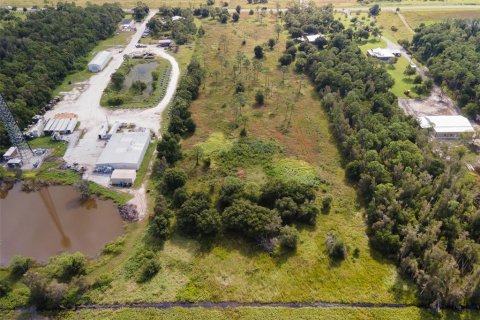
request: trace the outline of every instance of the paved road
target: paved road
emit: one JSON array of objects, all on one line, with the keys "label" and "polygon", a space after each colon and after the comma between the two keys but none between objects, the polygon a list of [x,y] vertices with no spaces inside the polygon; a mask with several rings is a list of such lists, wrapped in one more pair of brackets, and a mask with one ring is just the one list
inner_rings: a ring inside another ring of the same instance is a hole
[{"label": "paved road", "polygon": [[[143,23],[137,25],[137,30],[127,46],[116,50],[112,59],[105,69],[94,75],[87,81],[81,84],[79,88],[67,93],[62,101],[52,110],[47,113],[45,117],[50,117],[55,114],[65,112],[78,114],[80,124],[80,130],[85,130],[82,138],[75,144],[69,147],[64,157],[65,161],[71,164],[76,163],[87,168],[84,178],[91,180],[103,185],[108,185],[109,177],[92,174],[96,162],[106,143],[97,139],[101,125],[107,121],[111,124],[116,121],[121,122],[132,123],[139,127],[145,127],[157,134],[160,129],[162,113],[169,104],[174,96],[180,74],[180,69],[175,59],[161,48],[150,46],[146,49],[169,61],[171,65],[170,79],[163,99],[155,107],[147,109],[132,109],[110,110],[100,106],[101,97],[110,80],[111,75],[120,67],[124,60],[124,56],[136,50],[135,46],[140,39],[147,22],[159,10],[151,10],[148,16]],[[135,197],[133,201],[142,211],[146,211],[145,188],[141,188],[134,193]]]}]

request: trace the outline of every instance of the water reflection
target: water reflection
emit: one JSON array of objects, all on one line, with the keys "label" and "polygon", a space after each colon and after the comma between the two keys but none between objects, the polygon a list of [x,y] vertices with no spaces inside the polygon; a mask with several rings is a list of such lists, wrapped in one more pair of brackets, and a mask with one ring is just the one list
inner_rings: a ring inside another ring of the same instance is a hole
[{"label": "water reflection", "polygon": [[89,256],[94,256],[100,252],[102,247],[108,242],[121,235],[123,231],[123,223],[113,202],[94,199],[82,202],[79,195],[71,186],[58,186],[43,188],[39,191],[27,193],[21,191],[21,184],[17,184],[9,191],[0,193],[0,265],[8,264],[13,256],[19,254],[32,257],[41,262],[48,262],[48,257],[65,251],[74,252],[79,251]]}]

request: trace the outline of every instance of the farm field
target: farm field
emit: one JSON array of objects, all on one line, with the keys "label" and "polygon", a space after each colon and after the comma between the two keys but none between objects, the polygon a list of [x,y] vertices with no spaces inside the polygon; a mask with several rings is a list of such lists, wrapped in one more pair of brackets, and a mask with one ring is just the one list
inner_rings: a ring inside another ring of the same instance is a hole
[{"label": "farm field", "polygon": [[427,25],[444,20],[456,18],[460,19],[475,18],[480,18],[480,10],[468,9],[470,10],[454,9],[450,9],[446,10],[428,10],[402,11],[402,13],[408,22],[409,25],[414,29],[420,25],[421,23],[425,23]]}]

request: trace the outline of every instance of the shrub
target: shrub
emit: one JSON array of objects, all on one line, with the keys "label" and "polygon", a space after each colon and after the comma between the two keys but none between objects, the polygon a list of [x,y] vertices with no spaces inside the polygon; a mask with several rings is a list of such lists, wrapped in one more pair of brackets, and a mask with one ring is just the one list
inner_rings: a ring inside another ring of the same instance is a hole
[{"label": "shrub", "polygon": [[163,156],[169,164],[173,164],[182,158],[181,148],[179,142],[179,136],[169,133],[167,133],[162,136],[162,140],[157,144],[157,152],[158,152],[157,156],[160,160]]},{"label": "shrub", "polygon": [[110,273],[103,273],[97,278],[95,280],[92,286],[93,289],[98,289],[102,291],[103,291],[111,287],[111,283],[112,283],[114,279],[112,274]]},{"label": "shrub", "polygon": [[236,94],[239,93],[245,92],[245,88],[243,82],[240,81],[239,83],[238,81],[235,87],[235,92]]},{"label": "shrub", "polygon": [[188,194],[185,188],[177,188],[173,194],[172,199],[172,205],[176,208],[180,208],[183,204],[188,198]]},{"label": "shrub", "polygon": [[234,22],[238,22],[238,21],[240,17],[240,15],[236,12],[234,12],[232,16],[233,23]]},{"label": "shrub", "polygon": [[272,50],[273,48],[276,44],[276,40],[272,38],[270,38],[267,43],[270,49]]},{"label": "shrub", "polygon": [[255,100],[258,105],[263,105],[264,103],[264,93],[261,91],[257,91],[256,95],[255,96]]},{"label": "shrub", "polygon": [[184,232],[190,234],[194,234],[200,237],[214,235],[221,230],[221,221],[219,213],[214,209],[210,209],[211,201],[210,196],[204,192],[194,192],[189,198],[181,207],[177,214],[177,223],[179,228]]},{"label": "shrub", "polygon": [[413,83],[416,84],[421,84],[423,80],[421,76],[419,75],[418,75],[414,78]]},{"label": "shrub", "polygon": [[278,235],[281,224],[281,219],[276,211],[254,204],[247,200],[236,200],[232,205],[225,210],[223,215],[225,227],[230,230],[238,232],[252,239],[267,239],[272,237]]},{"label": "shrub", "polygon": [[14,256],[11,263],[10,264],[10,269],[11,275],[15,278],[19,278],[23,276],[30,268],[33,264],[33,260],[31,258],[20,256]]},{"label": "shrub", "polygon": [[107,100],[107,104],[110,106],[118,106],[123,104],[124,103],[124,99],[123,98],[119,96],[114,96],[116,97],[112,97]]},{"label": "shrub", "polygon": [[87,261],[84,255],[79,252],[73,253],[75,254],[64,253],[58,256],[54,257],[50,259],[50,264],[53,269],[53,275],[58,279],[64,282],[70,281],[73,277],[86,274],[86,265]]},{"label": "shrub", "polygon": [[333,200],[333,197],[330,195],[326,195],[322,200],[322,212],[325,213],[329,213],[329,212],[331,208],[331,204]]},{"label": "shrub", "polygon": [[346,256],[346,250],[345,246],[343,242],[339,237],[332,234],[327,235],[326,244],[328,254],[332,259],[337,260],[343,260]]},{"label": "shrub", "polygon": [[185,173],[182,169],[176,168],[169,168],[165,170],[162,181],[162,186],[165,193],[171,194],[177,189],[184,186],[186,182],[187,178],[186,174]]},{"label": "shrub", "polygon": [[149,225],[149,231],[152,236],[157,239],[162,240],[166,240],[170,234],[170,222],[168,217],[164,215],[158,215],[153,218]]},{"label": "shrub", "polygon": [[299,237],[297,229],[295,227],[287,226],[283,226],[280,232],[279,239],[279,240],[281,247],[287,249],[291,250],[295,250],[297,248],[298,238]]},{"label": "shrub", "polygon": [[160,265],[157,261],[153,259],[150,259],[146,261],[145,262],[140,269],[138,275],[136,279],[137,282],[142,283],[147,281],[154,277],[158,272],[160,269]]},{"label": "shrub", "polygon": [[5,296],[11,291],[11,287],[9,283],[6,279],[1,279],[0,282],[0,297],[4,297]]},{"label": "shrub", "polygon": [[218,200],[217,204],[218,204],[219,209],[223,211],[226,207],[230,206],[233,202],[235,200],[240,198],[243,190],[243,184],[238,178],[234,177],[226,177],[223,182],[219,190]]},{"label": "shrub", "polygon": [[255,46],[254,50],[255,58],[260,59],[262,59],[264,57],[263,48],[261,46],[257,45],[258,46]]},{"label": "shrub", "polygon": [[122,252],[125,241],[125,237],[121,237],[105,245],[102,251],[103,254],[117,255],[121,253]]},{"label": "shrub", "polygon": [[293,60],[292,56],[289,54],[283,54],[279,59],[280,64],[283,66],[287,66],[291,64]]}]

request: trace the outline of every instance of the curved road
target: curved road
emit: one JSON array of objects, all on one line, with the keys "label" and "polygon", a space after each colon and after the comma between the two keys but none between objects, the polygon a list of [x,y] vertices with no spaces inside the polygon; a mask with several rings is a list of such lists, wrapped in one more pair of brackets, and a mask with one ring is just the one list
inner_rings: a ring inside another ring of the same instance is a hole
[{"label": "curved road", "polygon": [[[122,49],[116,48],[112,59],[102,71],[90,77],[88,81],[78,84],[78,87],[65,94],[64,99],[52,110],[45,114],[47,118],[59,113],[76,113],[80,122],[80,130],[83,130],[83,136],[77,141],[71,140],[63,159],[70,164],[77,163],[87,169],[84,178],[108,187],[109,176],[93,174],[95,164],[106,143],[98,140],[98,133],[103,123],[107,122],[111,124],[117,122],[133,123],[138,127],[148,128],[157,135],[160,129],[162,112],[166,109],[174,96],[180,74],[180,69],[175,59],[162,49],[155,46],[148,46],[147,50],[169,61],[171,65],[169,81],[164,98],[154,107],[146,109],[129,109],[109,110],[100,106],[100,99],[110,80],[112,74],[120,67],[124,60],[124,56],[130,54],[136,50],[135,46],[140,39],[147,22],[159,10],[151,10],[148,16],[143,23],[137,25],[137,30],[126,47]],[[130,190],[134,197],[132,203],[136,204],[142,217],[146,211],[145,189],[143,185],[139,190]]]}]

